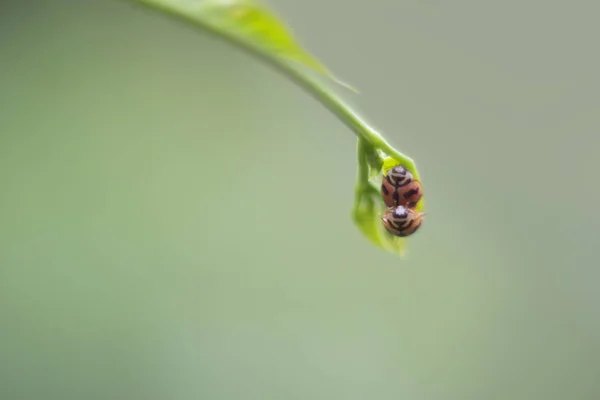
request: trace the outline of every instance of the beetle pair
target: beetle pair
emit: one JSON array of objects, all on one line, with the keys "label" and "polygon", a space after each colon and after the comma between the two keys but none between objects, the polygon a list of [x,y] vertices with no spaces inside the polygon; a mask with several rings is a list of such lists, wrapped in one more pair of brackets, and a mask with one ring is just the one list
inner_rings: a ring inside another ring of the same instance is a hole
[{"label": "beetle pair", "polygon": [[402,166],[398,165],[387,172],[382,181],[381,191],[384,202],[387,208],[382,217],[383,224],[388,232],[395,236],[404,237],[411,235],[420,227],[424,218],[424,214],[419,212],[414,209],[422,196],[422,190],[420,182],[414,179],[413,175]]}]

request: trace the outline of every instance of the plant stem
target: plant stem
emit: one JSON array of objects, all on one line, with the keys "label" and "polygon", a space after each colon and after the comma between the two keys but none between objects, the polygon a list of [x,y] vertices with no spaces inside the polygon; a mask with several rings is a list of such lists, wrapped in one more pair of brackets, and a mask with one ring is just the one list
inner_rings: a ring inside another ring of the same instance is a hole
[{"label": "plant stem", "polygon": [[370,126],[337,95],[318,80],[301,71],[289,61],[256,45],[250,41],[238,36],[215,24],[211,24],[198,13],[199,8],[198,3],[184,2],[177,0],[124,0],[132,3],[141,4],[194,26],[225,40],[237,47],[264,61],[297,84],[315,98],[335,115],[360,138],[364,139],[376,149],[381,150],[391,157],[395,159],[412,172],[416,179],[419,179],[415,164],[412,159],[393,148],[375,129]]}]

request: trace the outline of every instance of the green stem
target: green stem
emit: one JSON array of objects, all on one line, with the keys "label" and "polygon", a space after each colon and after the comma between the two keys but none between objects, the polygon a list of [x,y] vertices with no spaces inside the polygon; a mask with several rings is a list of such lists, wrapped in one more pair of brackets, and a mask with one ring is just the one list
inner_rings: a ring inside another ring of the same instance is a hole
[{"label": "green stem", "polygon": [[367,156],[368,152],[371,151],[370,144],[366,143],[364,139],[359,138],[357,141],[357,161],[358,167],[357,180],[357,184],[356,188],[357,194],[362,194],[366,188],[370,186],[369,177],[369,166]]},{"label": "green stem", "polygon": [[198,13],[198,3],[169,0],[124,0],[133,3],[142,4],[150,8],[164,13],[179,20],[200,28],[261,59],[297,84],[310,94],[335,115],[360,138],[364,139],[376,149],[381,150],[396,160],[412,172],[416,179],[420,179],[413,160],[395,149],[375,129],[370,126],[339,97],[317,80],[304,73],[294,66],[291,62],[263,49],[251,42],[242,38],[223,28],[204,19]]}]

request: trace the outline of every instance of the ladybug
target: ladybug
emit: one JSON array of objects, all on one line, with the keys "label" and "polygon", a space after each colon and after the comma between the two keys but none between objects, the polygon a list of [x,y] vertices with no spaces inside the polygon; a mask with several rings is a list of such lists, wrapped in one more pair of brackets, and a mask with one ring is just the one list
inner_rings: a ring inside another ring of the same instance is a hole
[{"label": "ladybug", "polygon": [[382,181],[381,191],[384,202],[387,207],[407,206],[411,208],[416,206],[422,195],[422,190],[420,182],[414,179],[413,175],[402,166],[398,165],[387,172]]},{"label": "ladybug", "polygon": [[395,236],[404,237],[411,235],[416,232],[421,225],[423,221],[425,214],[403,206],[396,207],[388,207],[381,218],[386,229],[390,233]]}]

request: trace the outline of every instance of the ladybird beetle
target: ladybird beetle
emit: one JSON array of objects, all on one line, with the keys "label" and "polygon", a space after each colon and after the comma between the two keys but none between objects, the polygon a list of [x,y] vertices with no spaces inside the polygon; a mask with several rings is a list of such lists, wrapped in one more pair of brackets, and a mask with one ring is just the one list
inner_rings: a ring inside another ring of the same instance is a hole
[{"label": "ladybird beetle", "polygon": [[421,225],[423,221],[425,214],[403,206],[396,207],[388,207],[381,218],[386,229],[390,233],[395,236],[402,237],[408,236],[416,232]]},{"label": "ladybird beetle", "polygon": [[401,165],[397,165],[389,171],[384,177],[382,181],[381,191],[383,199],[387,207],[395,207],[402,206],[415,207],[422,196],[422,190],[420,182],[414,179],[412,174]]}]

